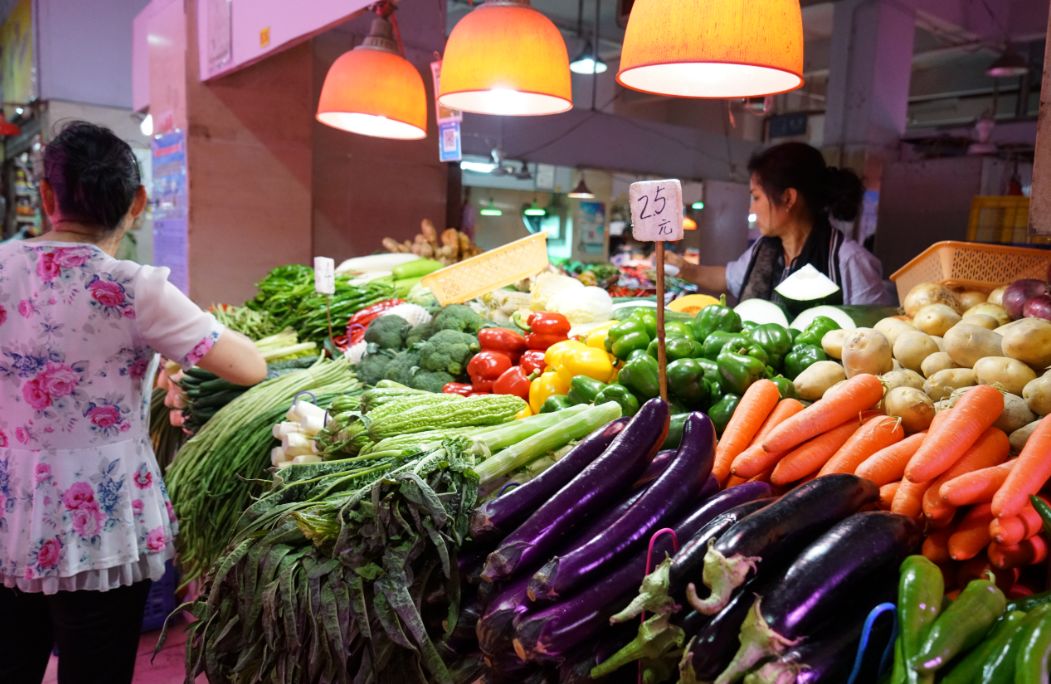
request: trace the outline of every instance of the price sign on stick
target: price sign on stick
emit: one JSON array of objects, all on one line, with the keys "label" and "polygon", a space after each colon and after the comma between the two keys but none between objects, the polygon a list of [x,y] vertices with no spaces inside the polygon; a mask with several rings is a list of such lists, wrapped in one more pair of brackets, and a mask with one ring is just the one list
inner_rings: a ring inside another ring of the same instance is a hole
[{"label": "price sign on stick", "polygon": [[629,197],[632,219],[632,233],[636,240],[655,243],[655,262],[657,293],[657,326],[660,393],[663,400],[668,401],[667,389],[664,310],[665,302],[665,271],[664,242],[683,239],[683,207],[681,182],[676,179],[665,180],[636,182],[630,186]]},{"label": "price sign on stick", "polygon": [[314,257],[315,289],[317,293],[326,295],[326,313],[329,332],[329,339],[331,340],[333,336],[331,317],[330,300],[335,291],[334,259],[326,257]]}]

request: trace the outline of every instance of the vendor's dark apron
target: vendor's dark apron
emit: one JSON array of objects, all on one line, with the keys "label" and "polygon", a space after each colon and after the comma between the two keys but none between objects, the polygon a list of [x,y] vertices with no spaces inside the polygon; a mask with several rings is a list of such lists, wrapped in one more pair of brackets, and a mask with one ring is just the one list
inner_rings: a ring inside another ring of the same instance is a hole
[{"label": "vendor's dark apron", "polygon": [[783,306],[783,300],[773,289],[790,275],[809,263],[840,287],[839,292],[825,303],[836,305],[843,304],[843,288],[839,260],[839,252],[845,239],[842,233],[830,225],[826,217],[816,224],[808,237],[800,254],[786,270],[784,262],[784,251],[780,237],[763,237],[755,244],[738,300],[754,298],[765,299]]}]

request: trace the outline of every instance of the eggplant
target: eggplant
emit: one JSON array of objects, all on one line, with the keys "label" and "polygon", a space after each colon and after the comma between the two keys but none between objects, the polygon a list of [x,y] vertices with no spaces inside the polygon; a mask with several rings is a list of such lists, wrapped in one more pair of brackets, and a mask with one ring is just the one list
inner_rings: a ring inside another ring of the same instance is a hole
[{"label": "eggplant", "polygon": [[714,462],[715,428],[710,419],[702,413],[692,413],[687,417],[680,449],[665,470],[630,509],[605,530],[582,545],[551,560],[536,573],[529,585],[528,593],[532,600],[553,599],[564,596],[601,574],[621,557],[645,542],[659,527],[692,499],[704,495],[703,488],[708,483]]},{"label": "eggplant", "polygon": [[601,455],[537,509],[489,555],[482,576],[483,581],[495,582],[512,576],[518,571],[546,560],[577,523],[600,510],[627,490],[643,471],[661,445],[668,428],[668,404],[658,398],[647,401]]},{"label": "eggplant", "polygon": [[654,482],[662,473],[672,460],[677,451],[672,449],[666,449],[658,452],[647,466],[644,472],[634,484],[633,488],[642,488]]},{"label": "eggplant", "polygon": [[847,474],[834,474],[817,478],[800,486],[783,496],[779,501],[745,518],[726,531],[707,552],[704,559],[703,580],[711,594],[702,601],[694,590],[688,590],[689,601],[696,610],[711,615],[722,608],[735,588],[742,585],[761,563],[776,563],[796,554],[841,520],[864,507],[878,502],[879,488],[868,480]]},{"label": "eggplant", "polygon": [[505,655],[510,651],[512,644],[514,619],[519,615],[525,614],[529,608],[526,592],[529,577],[523,577],[510,583],[491,599],[477,622],[476,633],[478,645],[483,654],[490,657]]},{"label": "eggplant", "polygon": [[738,645],[738,633],[756,599],[753,587],[754,581],[740,588],[723,609],[713,616],[688,644],[680,665],[681,681],[709,681],[716,677],[732,660]]},{"label": "eggplant", "polygon": [[748,616],[740,632],[741,646],[733,661],[717,680],[715,684],[728,684],[737,680],[763,658],[778,657],[793,644],[817,632],[825,620],[838,613],[849,600],[864,595],[874,580],[879,586],[888,574],[895,573],[900,563],[919,543],[921,537],[919,527],[908,517],[882,511],[872,511],[854,514],[834,526],[807,548],[791,564],[775,590],[765,594]]},{"label": "eggplant", "polygon": [[476,509],[471,518],[471,534],[474,539],[495,538],[501,531],[507,533],[524,520],[545,501],[557,492],[603,453],[628,424],[628,419],[621,418],[596,431],[579,443],[565,456],[536,477],[496,498],[484,503]]}]

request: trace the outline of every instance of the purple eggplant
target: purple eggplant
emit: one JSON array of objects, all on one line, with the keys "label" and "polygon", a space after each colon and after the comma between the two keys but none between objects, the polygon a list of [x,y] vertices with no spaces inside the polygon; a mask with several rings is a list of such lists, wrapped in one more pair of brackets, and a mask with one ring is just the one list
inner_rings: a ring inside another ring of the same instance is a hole
[{"label": "purple eggplant", "polygon": [[660,476],[678,451],[670,448],[658,452],[647,466],[644,472],[634,484],[633,487],[638,488],[642,488],[652,483]]},{"label": "purple eggplant", "polygon": [[848,474],[833,474],[812,480],[784,495],[779,501],[748,516],[726,531],[704,556],[703,582],[712,592],[702,601],[695,591],[688,591],[689,601],[696,610],[708,614],[719,612],[731,595],[761,563],[775,563],[796,554],[841,520],[862,508],[878,501],[879,490],[871,481]]},{"label": "purple eggplant", "polygon": [[510,583],[491,599],[477,622],[476,633],[478,644],[483,654],[490,657],[497,657],[507,654],[512,646],[514,618],[525,613],[530,609],[526,591],[529,577],[523,577]]},{"label": "purple eggplant", "polygon": [[668,520],[690,501],[703,494],[702,489],[709,478],[714,461],[715,429],[710,419],[702,413],[692,413],[686,418],[682,442],[677,454],[661,475],[629,510],[605,530],[581,546],[551,560],[534,575],[529,587],[529,595],[532,600],[553,599],[566,595],[590,580],[598,576],[633,548],[645,543],[664,521]]},{"label": "purple eggplant", "polygon": [[[739,588],[724,608],[712,617],[697,633],[695,637],[688,645],[680,666],[684,681],[711,681],[731,662],[737,649],[739,631],[756,599],[752,581]],[[693,679],[687,677],[692,671]]]},{"label": "purple eggplant", "polygon": [[728,684],[735,681],[762,659],[779,656],[792,644],[816,633],[828,619],[840,612],[850,599],[871,594],[872,585],[883,586],[887,575],[895,573],[901,561],[916,548],[921,538],[920,531],[914,522],[904,516],[882,511],[869,511],[855,514],[838,523],[808,547],[793,561],[774,591],[767,592],[747,617],[740,634],[740,648],[733,661],[717,680],[715,684]]},{"label": "purple eggplant", "polygon": [[477,508],[471,518],[471,536],[476,539],[495,537],[502,532],[506,534],[523,521],[544,502],[575,477],[604,452],[627,425],[629,419],[623,418],[612,422],[588,436],[578,444],[564,457],[536,477],[496,498],[486,502]]},{"label": "purple eggplant", "polygon": [[514,576],[517,572],[546,560],[579,521],[593,515],[627,490],[643,471],[661,445],[668,428],[668,404],[659,399],[650,399],[635,415],[604,452],[560,490],[544,502],[526,521],[507,537],[488,558],[482,574],[482,580],[493,582]]}]

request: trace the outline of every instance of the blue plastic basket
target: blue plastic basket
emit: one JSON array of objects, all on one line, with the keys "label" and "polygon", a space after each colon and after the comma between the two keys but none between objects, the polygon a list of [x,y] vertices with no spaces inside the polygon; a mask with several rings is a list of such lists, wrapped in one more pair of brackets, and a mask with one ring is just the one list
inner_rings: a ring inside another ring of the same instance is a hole
[{"label": "blue plastic basket", "polygon": [[147,632],[161,629],[168,616],[177,606],[176,590],[178,583],[178,573],[172,561],[167,561],[165,575],[159,580],[152,583],[147,598],[144,611],[141,631]]}]

